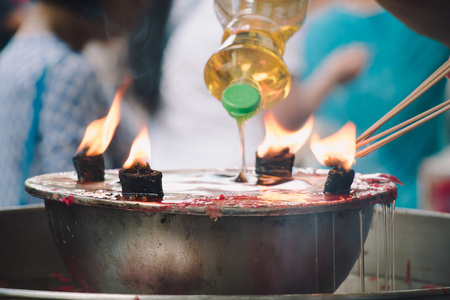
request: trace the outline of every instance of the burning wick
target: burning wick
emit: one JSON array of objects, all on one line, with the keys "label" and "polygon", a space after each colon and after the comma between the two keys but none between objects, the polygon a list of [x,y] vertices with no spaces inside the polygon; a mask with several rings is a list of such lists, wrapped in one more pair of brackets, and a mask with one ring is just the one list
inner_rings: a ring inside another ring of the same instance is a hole
[{"label": "burning wick", "polygon": [[273,151],[268,153],[261,158],[256,152],[256,173],[262,175],[270,175],[284,177],[290,177],[292,174],[292,170],[294,163],[295,155],[289,152],[289,148],[287,147],[277,152]]},{"label": "burning wick", "polygon": [[266,134],[263,142],[258,148],[256,155],[256,173],[262,175],[268,175],[284,177],[291,177],[295,158],[295,153],[299,150],[306,140],[311,132],[313,125],[313,120],[312,115],[307,121],[303,127],[297,131],[287,131],[277,122],[272,112],[269,112],[265,117],[264,121]]},{"label": "burning wick", "polygon": [[111,142],[114,132],[120,121],[120,102],[123,95],[131,81],[127,78],[120,88],[117,91],[114,100],[106,117],[96,120],[89,124],[86,129],[85,134],[74,158],[73,156],[73,163],[77,174],[78,182],[82,183],[89,182],[96,182],[104,180],[104,161],[103,154]]},{"label": "burning wick", "polygon": [[119,177],[122,188],[122,193],[127,194],[144,194],[153,198],[162,198],[164,195],[162,187],[162,173],[158,171],[151,169],[149,163],[144,161],[150,159],[151,153],[151,145],[148,136],[148,132],[145,126],[134,141],[131,148],[130,154],[122,169],[119,172]]},{"label": "burning wick", "polygon": [[342,195],[349,194],[351,190],[351,186],[353,182],[355,173],[353,169],[348,170],[348,171],[338,166],[334,166],[329,172],[324,187],[324,194]]},{"label": "burning wick", "polygon": [[329,172],[324,188],[324,194],[342,195],[350,193],[355,173],[351,168],[354,162],[354,157],[356,150],[356,129],[354,124],[349,122],[339,130],[339,131],[332,135],[321,140],[317,134],[313,134],[310,145],[312,151],[318,161],[325,166],[333,168]]},{"label": "burning wick", "polygon": [[103,154],[96,155],[92,156],[86,156],[86,149],[77,154],[77,155],[72,158],[73,162],[77,175],[77,180],[79,183],[94,182],[104,181],[104,159]]},{"label": "burning wick", "polygon": [[119,176],[120,182],[122,186],[122,193],[127,194],[154,194],[153,198],[162,198],[164,195],[162,188],[162,173],[158,171],[151,169],[149,163],[142,164],[138,162],[133,164],[130,168],[124,168],[119,171]]}]

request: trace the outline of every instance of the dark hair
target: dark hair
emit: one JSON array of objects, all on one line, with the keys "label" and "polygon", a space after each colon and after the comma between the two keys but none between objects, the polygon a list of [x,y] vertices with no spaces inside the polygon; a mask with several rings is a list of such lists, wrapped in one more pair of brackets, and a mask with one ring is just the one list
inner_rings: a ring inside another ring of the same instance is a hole
[{"label": "dark hair", "polygon": [[63,6],[68,7],[76,11],[84,16],[97,20],[101,20],[103,18],[104,14],[99,0],[37,0],[39,1]]},{"label": "dark hair", "polygon": [[14,7],[10,1],[2,0],[0,0],[0,51],[3,49],[14,34],[14,32],[12,32],[5,30],[4,25],[4,21],[6,17],[14,8]]},{"label": "dark hair", "polygon": [[160,94],[159,89],[162,71],[161,71],[164,50],[167,43],[168,37],[167,23],[172,3],[172,0],[160,0],[153,1],[151,6],[145,14],[141,27],[129,38],[129,61],[133,76],[133,91],[137,99],[150,113],[154,114],[158,109],[160,105]]}]

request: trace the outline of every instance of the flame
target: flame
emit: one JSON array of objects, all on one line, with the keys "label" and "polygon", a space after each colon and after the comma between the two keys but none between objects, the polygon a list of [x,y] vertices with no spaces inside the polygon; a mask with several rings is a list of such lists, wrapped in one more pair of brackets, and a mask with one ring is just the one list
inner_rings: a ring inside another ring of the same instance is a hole
[{"label": "flame", "polygon": [[145,162],[150,160],[151,154],[151,145],[150,140],[148,135],[148,131],[145,125],[141,130],[139,134],[133,142],[131,147],[130,154],[123,166],[123,168],[128,168],[132,167],[136,163],[140,163],[145,164]]},{"label": "flame", "polygon": [[89,156],[93,156],[101,154],[106,150],[110,143],[120,120],[120,103],[124,93],[132,81],[127,77],[123,84],[119,88],[116,93],[112,104],[106,117],[94,121],[87,126],[84,136],[77,151],[77,153],[87,148],[86,155]]},{"label": "flame", "polygon": [[341,129],[334,134],[321,140],[317,134],[313,134],[311,139],[310,146],[313,153],[318,161],[322,164],[328,167],[341,166],[348,171],[354,163],[354,158],[356,150],[356,126],[351,122],[347,122]]},{"label": "flame", "polygon": [[303,127],[296,131],[288,131],[281,127],[281,126],[276,120],[272,112],[270,112],[264,117],[265,128],[266,134],[263,142],[258,148],[257,154],[260,158],[270,153],[274,153],[278,152],[287,147],[289,148],[289,152],[295,154],[303,145],[310,134],[312,130],[313,124],[313,118],[314,117],[310,116]]}]

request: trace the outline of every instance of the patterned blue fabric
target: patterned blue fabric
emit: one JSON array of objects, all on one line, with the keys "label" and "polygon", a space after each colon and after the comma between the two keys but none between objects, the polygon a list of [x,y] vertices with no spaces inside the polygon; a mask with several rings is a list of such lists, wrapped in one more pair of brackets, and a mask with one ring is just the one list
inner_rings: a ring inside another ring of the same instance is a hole
[{"label": "patterned blue fabric", "polygon": [[[84,56],[74,51],[51,34],[41,34],[37,35],[17,35],[0,54],[0,194],[0,206],[8,206],[36,202],[24,193],[24,179],[37,174],[73,170],[72,159],[84,134],[86,126],[94,120],[104,116],[108,110],[110,102],[106,98],[90,64]],[[35,129],[32,129],[32,123],[40,102],[41,106],[38,116],[39,121]],[[29,136],[36,130],[35,138],[29,142]],[[38,93],[39,80],[42,81],[42,91]],[[32,155],[26,153],[31,151]]]},{"label": "patterned blue fabric", "polygon": [[[369,58],[367,66],[355,80],[337,88],[330,94],[316,113],[316,122],[320,124],[322,137],[333,133],[348,121],[353,121],[357,126],[357,137],[409,94],[444,62],[448,59],[450,53],[449,49],[430,39],[417,35],[388,13],[382,12],[365,16],[338,6],[333,6],[310,22],[305,29],[303,59],[306,66],[303,78],[308,77],[327,55],[337,48],[356,42],[364,45],[369,50]],[[397,206],[416,208],[416,183],[417,169],[421,160],[439,150],[443,145],[443,125],[441,117],[431,121],[363,158],[358,158],[354,167],[355,171],[363,173],[374,173],[378,172],[389,173],[399,178],[406,185],[399,188]],[[443,80],[380,129],[386,129],[402,122],[444,101],[444,90],[445,80]]]}]

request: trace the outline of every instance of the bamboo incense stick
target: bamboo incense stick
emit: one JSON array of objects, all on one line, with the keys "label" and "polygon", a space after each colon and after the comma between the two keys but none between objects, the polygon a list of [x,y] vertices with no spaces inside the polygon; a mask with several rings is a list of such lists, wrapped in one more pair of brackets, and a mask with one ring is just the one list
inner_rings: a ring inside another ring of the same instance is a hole
[{"label": "bamboo incense stick", "polygon": [[450,105],[450,100],[448,100],[444,102],[418,115],[389,129],[386,130],[376,135],[371,137],[356,144],[356,149],[357,149],[367,144],[379,139],[384,136],[391,133],[412,123],[427,116],[428,115],[440,109],[449,105]]},{"label": "bamboo incense stick", "polygon": [[[367,147],[360,151],[355,154],[355,157],[363,157],[377,149],[383,146],[401,136],[410,131],[427,122],[437,116],[445,112],[450,109],[450,104],[447,103],[450,99],[445,102],[447,104],[440,109],[419,120],[404,128],[379,141],[374,144]],[[410,122],[411,119],[403,123]]]},{"label": "bamboo incense stick", "polygon": [[450,72],[450,59],[449,59],[420,85],[407,97],[393,108],[392,110],[387,113],[362,134],[356,141],[358,143],[368,138],[384,124],[399,112],[413,102],[419,97],[426,91],[434,85],[444,77]]}]

